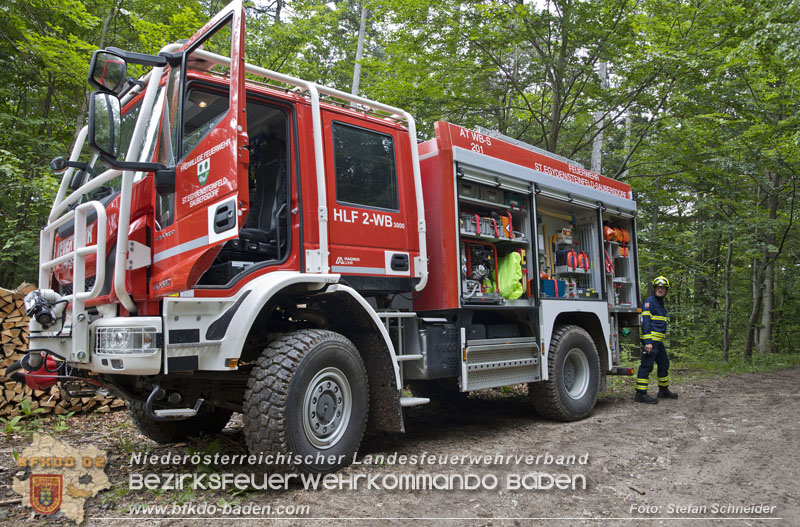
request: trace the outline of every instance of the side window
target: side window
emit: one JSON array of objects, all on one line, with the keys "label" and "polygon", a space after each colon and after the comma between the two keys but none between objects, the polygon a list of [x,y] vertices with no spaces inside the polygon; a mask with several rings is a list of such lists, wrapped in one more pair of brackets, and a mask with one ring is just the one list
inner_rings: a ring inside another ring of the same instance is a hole
[{"label": "side window", "polygon": [[159,162],[169,166],[175,165],[177,158],[177,144],[179,127],[177,122],[179,109],[181,76],[181,70],[179,66],[172,69],[169,75],[162,124],[160,147],[159,154]]},{"label": "side window", "polygon": [[333,123],[333,138],[336,190],[336,198],[338,202],[362,206],[394,210],[398,210],[398,195],[394,148],[392,136],[339,123]]},{"label": "side window", "polygon": [[228,95],[194,89],[189,92],[184,108],[184,125],[182,145],[182,157],[193,150],[208,133],[216,127],[228,111]]},{"label": "side window", "polygon": [[137,119],[139,115],[141,107],[141,103],[139,103],[122,115],[120,132],[121,136],[119,157],[117,158],[122,160],[126,159],[127,154]]}]

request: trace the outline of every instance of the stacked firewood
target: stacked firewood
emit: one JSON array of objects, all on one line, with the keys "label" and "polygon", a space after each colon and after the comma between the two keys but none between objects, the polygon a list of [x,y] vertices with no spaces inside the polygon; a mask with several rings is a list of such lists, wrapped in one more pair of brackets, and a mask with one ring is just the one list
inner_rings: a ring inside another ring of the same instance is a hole
[{"label": "stacked firewood", "polygon": [[110,396],[97,395],[90,397],[71,398],[59,388],[57,384],[45,390],[33,390],[22,383],[12,380],[4,374],[6,369],[24,356],[27,350],[28,324],[24,302],[24,295],[36,288],[30,284],[23,284],[14,291],[0,288],[0,345],[2,349],[0,356],[0,417],[13,417],[23,413],[21,405],[24,400],[29,400],[28,410],[39,415],[62,415],[72,412],[107,412],[124,407],[124,401]]}]

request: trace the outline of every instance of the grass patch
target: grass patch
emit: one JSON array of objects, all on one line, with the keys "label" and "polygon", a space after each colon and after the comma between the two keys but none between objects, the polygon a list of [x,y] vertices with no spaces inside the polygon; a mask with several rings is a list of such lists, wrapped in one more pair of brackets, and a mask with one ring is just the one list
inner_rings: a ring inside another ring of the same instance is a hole
[{"label": "grass patch", "polygon": [[800,353],[793,354],[783,354],[755,355],[749,360],[739,357],[734,357],[727,363],[721,360],[713,360],[700,358],[696,359],[685,359],[675,363],[670,367],[685,370],[697,370],[718,375],[750,373],[763,373],[789,369],[800,366]]},{"label": "grass patch", "polygon": [[[670,384],[678,385],[693,380],[714,377],[724,377],[731,374],[760,373],[765,373],[800,367],[800,353],[788,354],[754,355],[751,360],[746,360],[740,357],[734,357],[727,363],[721,360],[715,360],[703,358],[672,360],[670,367]],[[621,366],[633,368],[635,374],[631,377],[623,376],[607,376],[607,386],[605,391],[601,393],[601,398],[606,400],[624,398],[632,395],[634,388],[634,381],[639,365],[639,359],[629,358],[622,361]],[[657,384],[656,366],[650,375],[650,389],[655,388]]]}]

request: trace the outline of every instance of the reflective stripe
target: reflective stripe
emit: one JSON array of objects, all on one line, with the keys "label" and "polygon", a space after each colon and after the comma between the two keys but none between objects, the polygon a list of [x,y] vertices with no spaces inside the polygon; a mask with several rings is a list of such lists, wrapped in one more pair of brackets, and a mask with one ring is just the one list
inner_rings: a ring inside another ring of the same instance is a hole
[{"label": "reflective stripe", "polygon": [[648,334],[644,334],[639,337],[642,339],[649,339],[651,338],[651,334],[649,332]]},{"label": "reflective stripe", "polygon": [[662,342],[664,339],[664,337],[660,337],[652,336],[651,339],[658,342]]},{"label": "reflective stripe", "polygon": [[652,320],[661,321],[668,321],[668,319],[666,316],[650,315]]},{"label": "reflective stripe", "polygon": [[204,246],[209,245],[209,240],[208,235],[185,242],[181,244],[159,252],[153,255],[153,262],[155,263],[175,256]]},{"label": "reflective stripe", "polygon": [[652,316],[650,312],[651,311],[644,311],[640,314],[643,316],[649,316],[653,317]]}]

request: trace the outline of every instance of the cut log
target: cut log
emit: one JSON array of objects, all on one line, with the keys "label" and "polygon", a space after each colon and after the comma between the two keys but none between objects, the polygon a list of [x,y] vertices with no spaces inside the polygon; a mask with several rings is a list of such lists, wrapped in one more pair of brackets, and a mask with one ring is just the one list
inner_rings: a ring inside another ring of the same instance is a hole
[{"label": "cut log", "polygon": [[24,298],[27,294],[35,290],[36,286],[30,283],[24,282],[18,286],[14,292],[20,295]]}]

